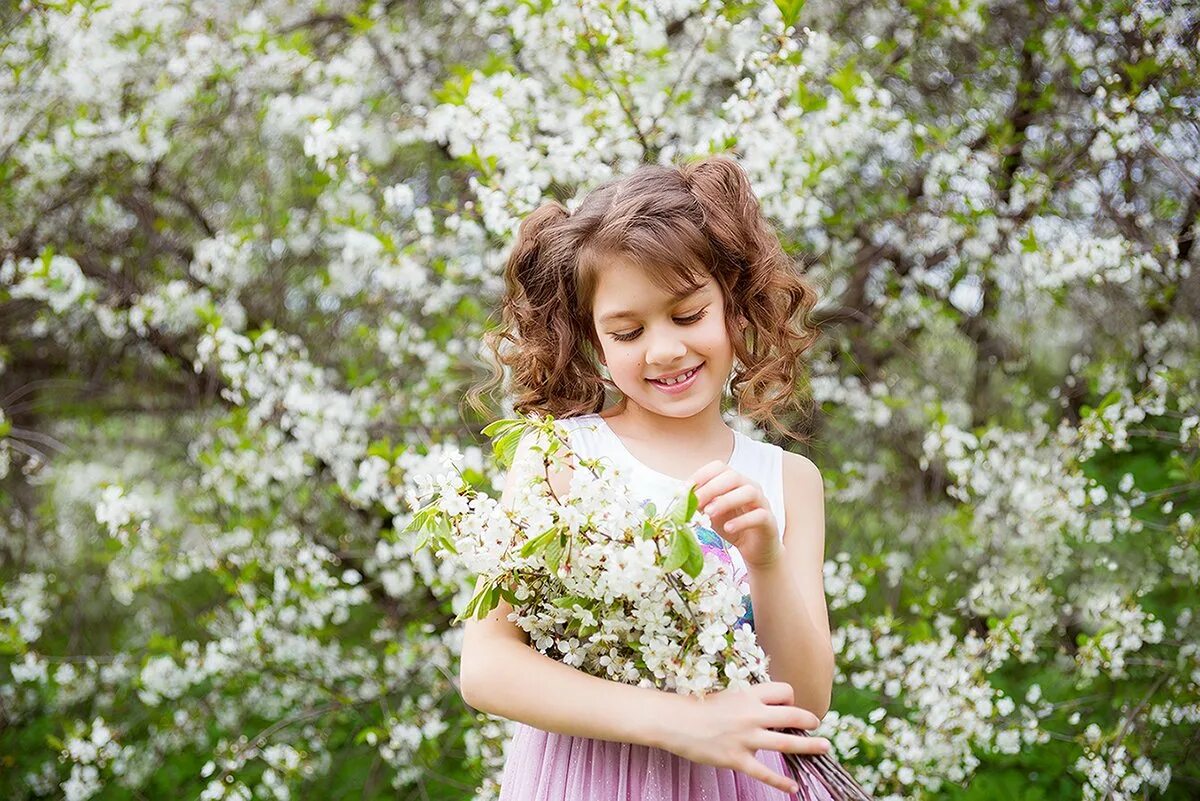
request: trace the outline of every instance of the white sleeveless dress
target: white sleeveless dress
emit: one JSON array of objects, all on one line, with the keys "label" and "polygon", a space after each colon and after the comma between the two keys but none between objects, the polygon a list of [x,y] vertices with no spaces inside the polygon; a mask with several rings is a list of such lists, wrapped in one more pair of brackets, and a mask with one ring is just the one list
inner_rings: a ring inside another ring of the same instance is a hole
[{"label": "white sleeveless dress", "polygon": [[[515,721],[501,777],[500,801],[833,801],[827,791],[814,780],[803,776],[799,793],[786,794],[739,771],[693,762],[661,748],[549,732]],[[653,501],[659,510],[687,489],[687,481],[655,470],[638,461],[599,415],[591,414],[557,421],[567,430],[571,449],[584,458],[608,458],[625,468],[642,500]],[[761,485],[774,513],[781,536],[785,526],[781,449],[735,431],[735,448],[727,464]],[[791,776],[779,751],[758,750],[755,758],[776,773]],[[745,571],[745,562],[735,549],[710,532],[718,544],[709,546],[701,535],[702,547],[725,547],[736,572]],[[749,624],[754,626],[747,583],[743,595]]]},{"label": "white sleeveless dress", "polygon": [[[633,455],[600,414],[589,414],[557,421],[568,433],[568,443],[573,451],[582,457],[607,459],[627,472],[640,500],[653,502],[658,510],[663,510],[687,489],[688,480],[668,475],[647,466]],[[735,470],[759,484],[767,498],[777,523],[779,534],[782,541],[785,522],[782,464],[783,454],[781,447],[753,439],[734,430],[734,450],[726,463]],[[704,551],[724,551],[732,565],[735,581],[743,587],[744,614],[740,621],[754,625],[745,561],[735,546],[725,542],[713,530],[701,528],[697,532]]]}]

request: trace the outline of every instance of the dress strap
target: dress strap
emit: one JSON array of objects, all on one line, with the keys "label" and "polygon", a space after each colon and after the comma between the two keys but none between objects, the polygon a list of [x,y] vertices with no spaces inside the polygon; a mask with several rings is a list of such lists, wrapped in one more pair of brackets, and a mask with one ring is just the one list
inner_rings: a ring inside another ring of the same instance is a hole
[{"label": "dress strap", "polygon": [[740,461],[734,468],[756,481],[761,486],[775,516],[781,539],[786,525],[785,497],[783,479],[783,450],[779,446],[745,436],[744,447],[740,449]]}]

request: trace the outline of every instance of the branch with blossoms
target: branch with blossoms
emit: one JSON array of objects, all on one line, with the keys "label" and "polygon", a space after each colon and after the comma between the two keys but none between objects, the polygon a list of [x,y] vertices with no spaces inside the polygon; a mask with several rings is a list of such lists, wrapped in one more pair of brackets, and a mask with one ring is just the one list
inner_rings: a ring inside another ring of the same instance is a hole
[{"label": "branch with blossoms", "polygon": [[[536,651],[600,678],[687,695],[701,695],[769,681],[768,660],[749,624],[743,621],[743,594],[725,560],[703,550],[695,530],[712,524],[699,509],[694,487],[660,512],[652,502],[640,503],[619,468],[572,453],[552,416],[497,420],[484,429],[502,466],[513,465],[521,438],[531,434],[530,459],[540,454],[540,471],[522,462],[514,466],[519,481],[511,508],[474,489],[456,467],[427,480],[418,497],[429,500],[415,514],[409,529],[424,533],[416,549],[432,547],[438,557],[452,559],[479,578],[474,593],[455,621],[486,617],[504,599],[515,609],[510,618],[527,634]],[[820,783],[836,800],[870,798],[842,767],[828,755],[783,754],[797,781],[802,774]],[[578,465],[567,498],[556,494],[549,480],[551,468],[565,467],[569,457]],[[787,728],[784,733],[809,736],[804,730]]]}]

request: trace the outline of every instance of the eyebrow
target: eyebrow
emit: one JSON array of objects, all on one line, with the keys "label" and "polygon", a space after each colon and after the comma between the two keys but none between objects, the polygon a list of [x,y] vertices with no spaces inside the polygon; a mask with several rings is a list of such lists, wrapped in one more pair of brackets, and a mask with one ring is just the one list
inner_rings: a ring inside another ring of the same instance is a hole
[{"label": "eyebrow", "polygon": [[[599,324],[613,319],[634,317],[638,314],[635,310],[621,310],[607,313],[598,319]],[[684,290],[675,294],[673,297],[674,302],[677,303],[707,288],[707,283],[689,290]]]}]

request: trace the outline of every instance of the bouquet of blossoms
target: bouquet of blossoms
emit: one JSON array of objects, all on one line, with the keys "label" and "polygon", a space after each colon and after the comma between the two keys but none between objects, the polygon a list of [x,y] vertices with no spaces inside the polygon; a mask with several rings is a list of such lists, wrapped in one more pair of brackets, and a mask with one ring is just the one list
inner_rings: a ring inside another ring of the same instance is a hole
[{"label": "bouquet of blossoms", "polygon": [[[616,681],[694,696],[768,681],[767,658],[744,619],[743,594],[734,581],[727,553],[703,547],[696,533],[711,534],[711,521],[699,511],[693,488],[660,513],[652,503],[640,504],[619,471],[607,462],[572,455],[552,416],[547,417],[499,420],[485,428],[501,467],[511,464],[522,435],[531,434],[533,464],[517,473],[516,497],[510,509],[472,487],[456,470],[428,479],[419,497],[432,497],[415,515],[411,527],[424,533],[418,548],[431,546],[439,556],[455,558],[479,580],[472,597],[455,621],[485,617],[503,598],[514,607],[515,621],[538,651],[589,674]],[[870,798],[829,755],[783,754],[797,781],[802,773],[817,779],[836,800]],[[575,462],[570,496],[560,498],[549,484],[550,467],[564,466],[568,456]],[[808,736],[802,729],[783,729],[784,733]]]}]

